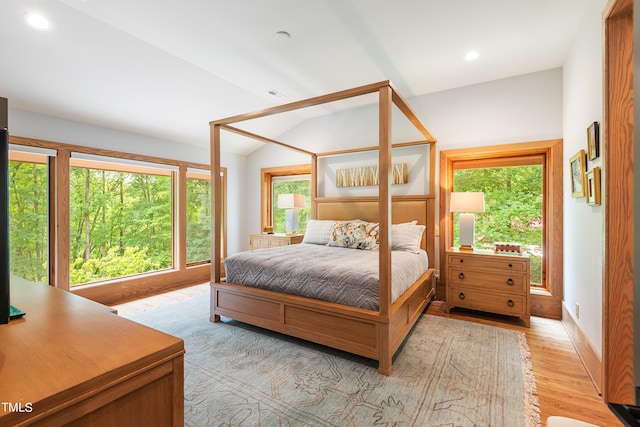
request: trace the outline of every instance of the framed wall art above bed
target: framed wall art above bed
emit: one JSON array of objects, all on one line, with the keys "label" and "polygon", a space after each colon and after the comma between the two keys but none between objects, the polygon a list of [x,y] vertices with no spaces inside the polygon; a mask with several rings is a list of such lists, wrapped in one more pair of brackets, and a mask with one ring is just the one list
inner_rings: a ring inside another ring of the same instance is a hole
[{"label": "framed wall art above bed", "polygon": [[[311,165],[311,219],[324,222],[332,233],[349,233],[355,241],[340,237],[350,243],[340,248],[346,263],[352,255],[365,255],[356,251],[369,251],[375,266],[366,274],[371,274],[373,301],[360,306],[331,297],[324,298],[321,292],[301,296],[288,290],[294,280],[278,274],[271,277],[259,267],[250,280],[251,284],[235,283],[222,277],[220,263],[212,263],[210,320],[218,323],[223,316],[370,358],[378,361],[378,372],[391,375],[393,356],[435,293],[434,279],[435,245],[435,140],[411,108],[388,80],[330,94],[210,122],[211,131],[212,205],[213,209],[212,252],[213,259],[221,259],[220,244],[222,229],[219,219],[222,207],[219,178],[221,133],[225,131],[284,147],[309,156]],[[375,123],[380,138],[376,146],[328,153],[315,153],[237,128],[237,123],[370,94],[377,94],[379,120]],[[338,197],[318,197],[318,157],[352,154],[356,151],[378,151],[378,196]],[[392,196],[391,189],[393,173],[392,149],[406,146],[429,145],[429,194]],[[396,251],[408,249],[397,247],[404,237],[396,233],[405,232],[415,235],[416,230],[417,226],[421,233],[409,247],[424,254],[423,268],[412,276],[406,290],[396,291],[393,286],[401,267],[392,261],[401,257]],[[396,107],[425,140],[392,144],[392,111]],[[297,269],[295,274],[311,276],[311,272],[294,263],[289,268]],[[260,288],[263,282],[275,282],[278,290]],[[241,275],[229,275],[235,282],[245,282]],[[345,222],[353,223],[351,228],[336,230]],[[403,224],[410,224],[404,231],[398,227]],[[322,236],[320,245],[326,246]]]}]

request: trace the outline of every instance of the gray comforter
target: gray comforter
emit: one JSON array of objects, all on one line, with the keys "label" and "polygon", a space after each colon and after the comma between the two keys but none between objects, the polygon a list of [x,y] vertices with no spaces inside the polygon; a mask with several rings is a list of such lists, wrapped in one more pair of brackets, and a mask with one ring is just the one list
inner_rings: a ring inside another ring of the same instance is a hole
[{"label": "gray comforter", "polygon": [[[379,252],[373,251],[333,247],[303,243],[294,245],[237,253],[226,258],[224,262],[227,282],[322,300],[365,309],[378,310],[379,275],[378,262]],[[402,295],[429,267],[426,252],[422,251],[418,254],[401,251],[392,251],[392,302]]]}]

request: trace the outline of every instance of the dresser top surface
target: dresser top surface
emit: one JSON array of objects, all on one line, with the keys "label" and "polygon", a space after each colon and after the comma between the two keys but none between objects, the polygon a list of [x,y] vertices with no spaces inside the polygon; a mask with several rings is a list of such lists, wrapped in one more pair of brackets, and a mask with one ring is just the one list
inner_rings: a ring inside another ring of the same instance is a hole
[{"label": "dresser top surface", "polygon": [[452,247],[447,250],[447,254],[472,255],[488,255],[500,257],[518,258],[521,259],[523,258],[528,259],[530,255],[526,254],[508,253],[500,252],[496,252],[492,250],[483,249],[465,250],[456,247]]}]

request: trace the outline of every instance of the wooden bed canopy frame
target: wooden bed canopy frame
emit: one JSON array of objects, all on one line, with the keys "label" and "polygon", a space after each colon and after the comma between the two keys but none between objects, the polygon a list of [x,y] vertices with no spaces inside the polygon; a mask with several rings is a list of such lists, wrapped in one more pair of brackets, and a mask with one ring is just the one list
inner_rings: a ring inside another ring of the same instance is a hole
[{"label": "wooden bed canopy frame", "polygon": [[[379,311],[375,311],[228,283],[222,280],[221,263],[212,262],[210,321],[217,322],[223,316],[376,360],[379,364],[378,371],[386,376],[391,374],[393,356],[435,293],[434,268],[430,268],[393,305],[391,297],[391,224],[416,220],[427,227],[421,246],[427,251],[430,264],[435,265],[435,140],[410,107],[388,80],[368,85],[210,122],[211,138],[212,202],[212,260],[222,260],[221,247],[222,232],[221,215],[222,211],[220,168],[221,129],[261,141],[282,146],[311,156],[311,218],[340,220],[358,218],[379,223],[380,237],[379,262]],[[327,153],[314,153],[233,127],[231,124],[368,94],[377,92],[379,96],[379,146]],[[378,197],[337,197],[329,198],[317,196],[317,161],[320,156],[379,150],[379,184]],[[429,194],[414,196],[391,196],[392,149],[399,147],[430,144],[429,157]],[[392,144],[392,108],[394,104],[424,137],[423,141]]]}]

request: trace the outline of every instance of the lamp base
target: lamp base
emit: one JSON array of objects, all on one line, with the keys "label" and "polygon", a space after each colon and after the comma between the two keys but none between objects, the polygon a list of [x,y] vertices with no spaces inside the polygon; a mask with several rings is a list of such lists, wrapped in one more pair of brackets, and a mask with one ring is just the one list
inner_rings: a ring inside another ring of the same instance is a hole
[{"label": "lamp base", "polygon": [[286,229],[286,235],[289,236],[295,235],[297,233],[298,223],[298,213],[296,208],[286,209],[285,215]]},{"label": "lamp base", "polygon": [[463,213],[459,215],[459,241],[461,250],[473,251],[472,246],[474,242],[475,224],[475,218],[474,214],[467,213]]}]

